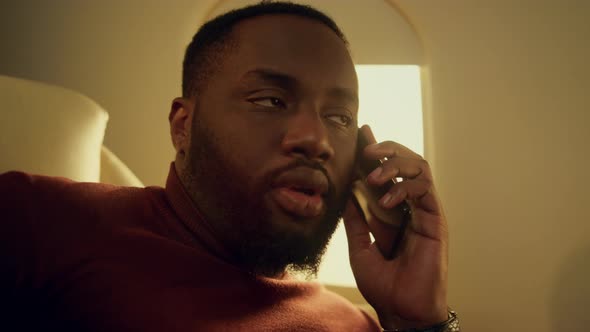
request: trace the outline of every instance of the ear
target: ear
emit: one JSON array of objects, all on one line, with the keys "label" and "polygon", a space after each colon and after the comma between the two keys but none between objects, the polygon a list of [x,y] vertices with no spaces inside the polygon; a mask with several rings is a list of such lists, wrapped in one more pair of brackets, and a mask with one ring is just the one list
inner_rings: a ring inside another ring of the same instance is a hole
[{"label": "ear", "polygon": [[193,108],[193,104],[190,100],[179,97],[173,100],[169,116],[171,138],[176,151],[178,155],[184,155],[190,146],[190,134]]}]

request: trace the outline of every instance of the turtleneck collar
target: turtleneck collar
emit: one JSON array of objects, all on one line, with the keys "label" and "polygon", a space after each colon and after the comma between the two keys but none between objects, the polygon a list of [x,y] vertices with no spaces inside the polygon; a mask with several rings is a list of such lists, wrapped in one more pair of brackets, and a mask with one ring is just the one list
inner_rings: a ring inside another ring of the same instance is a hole
[{"label": "turtleneck collar", "polygon": [[193,201],[190,196],[186,191],[176,171],[174,162],[172,162],[170,168],[165,189],[166,196],[183,225],[190,233],[190,241],[205,247],[211,253],[226,261],[231,261],[231,255],[216,236],[214,229]]}]

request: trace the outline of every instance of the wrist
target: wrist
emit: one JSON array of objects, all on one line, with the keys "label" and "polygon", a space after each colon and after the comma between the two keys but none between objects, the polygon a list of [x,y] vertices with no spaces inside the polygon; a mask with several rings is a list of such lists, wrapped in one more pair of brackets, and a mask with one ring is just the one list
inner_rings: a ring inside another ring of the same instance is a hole
[{"label": "wrist", "polygon": [[378,314],[379,320],[382,327],[386,330],[392,330],[399,329],[403,330],[408,329],[415,329],[426,328],[437,324],[443,322],[448,319],[448,313],[449,311],[445,308],[425,317],[417,317],[408,319],[407,317],[404,318],[397,315]]},{"label": "wrist", "polygon": [[[383,332],[455,332],[459,332],[460,330],[458,318],[455,312],[449,309],[446,314],[444,319],[440,320],[435,323],[428,323],[416,321],[411,321],[399,319],[394,319],[392,325],[385,325],[382,321]],[[389,326],[395,326],[393,327],[387,327]]]}]

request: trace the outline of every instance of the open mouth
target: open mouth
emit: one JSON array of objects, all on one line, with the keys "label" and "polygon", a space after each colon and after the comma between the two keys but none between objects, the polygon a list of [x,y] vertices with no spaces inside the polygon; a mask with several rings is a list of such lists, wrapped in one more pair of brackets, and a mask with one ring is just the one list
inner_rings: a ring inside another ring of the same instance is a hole
[{"label": "open mouth", "polygon": [[311,188],[297,187],[291,187],[288,189],[302,193],[308,196],[315,196],[317,192],[316,190]]},{"label": "open mouth", "polygon": [[299,167],[282,173],[273,184],[272,196],[280,208],[287,213],[301,217],[308,218],[316,217],[322,214],[325,207],[324,199],[328,192],[329,184],[327,177],[321,171],[306,167]]},{"label": "open mouth", "polygon": [[324,208],[324,201],[317,191],[309,188],[293,187],[284,187],[273,190],[273,197],[275,201],[282,209],[290,214],[306,218],[311,218],[319,216],[322,212]]}]

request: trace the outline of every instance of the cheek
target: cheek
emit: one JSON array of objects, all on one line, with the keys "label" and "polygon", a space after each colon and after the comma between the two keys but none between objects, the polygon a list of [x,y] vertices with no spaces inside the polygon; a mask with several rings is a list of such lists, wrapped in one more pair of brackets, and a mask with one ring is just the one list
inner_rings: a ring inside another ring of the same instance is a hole
[{"label": "cheek", "polygon": [[336,146],[335,150],[334,165],[335,177],[338,177],[334,181],[338,183],[339,188],[349,185],[352,180],[353,174],[353,169],[356,157],[355,152],[353,148],[355,144],[347,142],[343,144]]},{"label": "cheek", "polygon": [[254,129],[243,124],[234,126],[232,130],[226,132],[220,140],[224,145],[222,148],[235,173],[240,174],[243,181],[246,181],[247,185],[251,187],[256,185],[271,167],[272,159],[276,156],[278,147],[270,132],[266,130]]},{"label": "cheek", "polygon": [[227,144],[231,144],[235,155],[239,160],[236,161],[245,169],[260,171],[268,168],[268,163],[270,162],[280,154],[281,134],[284,124],[280,117],[254,113],[244,110],[228,117],[225,133]]}]

